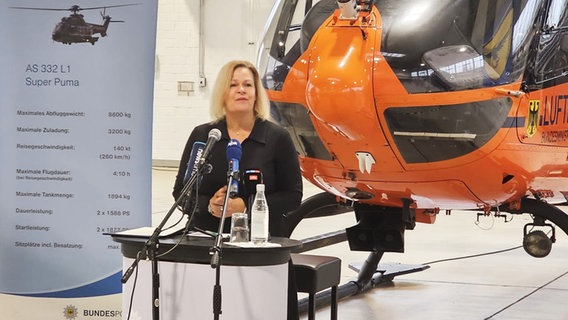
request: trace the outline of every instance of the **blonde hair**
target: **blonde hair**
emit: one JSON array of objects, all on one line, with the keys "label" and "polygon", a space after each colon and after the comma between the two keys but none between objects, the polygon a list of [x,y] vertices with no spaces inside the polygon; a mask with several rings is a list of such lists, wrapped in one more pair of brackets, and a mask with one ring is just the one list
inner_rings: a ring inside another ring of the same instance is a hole
[{"label": "blonde hair", "polygon": [[250,62],[242,60],[233,60],[224,65],[219,72],[212,91],[210,110],[211,115],[216,122],[226,117],[225,111],[224,98],[230,87],[234,71],[238,68],[244,67],[250,70],[253,75],[255,90],[255,96],[254,113],[255,117],[265,120],[269,119],[270,110],[269,101],[265,90],[261,82],[259,74],[255,66]]}]

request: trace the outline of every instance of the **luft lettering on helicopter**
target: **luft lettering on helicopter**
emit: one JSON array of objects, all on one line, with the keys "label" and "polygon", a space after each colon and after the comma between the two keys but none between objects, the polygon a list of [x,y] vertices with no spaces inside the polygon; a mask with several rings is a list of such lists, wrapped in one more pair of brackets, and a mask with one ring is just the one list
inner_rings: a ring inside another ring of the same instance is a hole
[{"label": "luft lettering on helicopter", "polygon": [[[67,17],[63,17],[53,30],[52,35],[53,40],[64,44],[85,43],[90,43],[93,45],[97,42],[99,38],[96,34],[99,34],[101,38],[107,36],[107,31],[111,22],[125,22],[121,20],[113,20],[110,16],[106,14],[106,8],[112,8],[138,5],[136,4],[124,4],[122,5],[116,5],[82,8],[77,5],[74,5],[69,8],[43,8],[21,7],[9,7],[12,9],[31,10],[54,11],[69,11],[72,13]],[[84,20],[84,15],[79,13],[80,11],[91,10],[97,10],[102,9],[100,13],[102,18],[102,24],[89,23]]]},{"label": "luft lettering on helicopter", "polygon": [[549,96],[544,96],[544,107],[539,118],[539,125],[545,126],[560,125],[564,125],[568,123],[568,94],[562,94],[561,95]]},{"label": "luft lettering on helicopter", "polygon": [[531,256],[543,257],[550,253],[557,226],[568,234],[568,215],[556,205],[567,202],[568,185],[568,1],[561,0],[276,0],[259,49],[258,67],[271,102],[272,117],[287,129],[295,142],[304,177],[325,191],[304,201],[301,208],[287,216],[290,233],[303,217],[327,215],[340,212],[342,205],[355,213],[356,224],[329,239],[321,238],[322,246],[347,239],[352,250],[369,251],[369,256],[360,270],[354,293],[371,287],[383,252],[404,252],[404,232],[415,228],[417,222],[434,224],[437,213],[471,209],[483,215],[530,214],[533,220],[523,230],[523,246]]}]

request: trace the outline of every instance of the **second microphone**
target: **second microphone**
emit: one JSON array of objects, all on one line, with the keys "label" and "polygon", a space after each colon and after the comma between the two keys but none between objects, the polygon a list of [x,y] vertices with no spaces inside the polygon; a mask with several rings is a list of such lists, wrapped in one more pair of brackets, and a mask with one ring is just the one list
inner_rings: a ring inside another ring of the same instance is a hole
[{"label": "second microphone", "polygon": [[231,177],[234,179],[229,179],[230,184],[227,191],[232,199],[233,198],[237,197],[238,193],[239,177],[239,162],[241,158],[242,154],[242,149],[239,141],[235,139],[231,139],[227,145],[226,154],[226,158],[228,162],[228,169],[227,178]]}]

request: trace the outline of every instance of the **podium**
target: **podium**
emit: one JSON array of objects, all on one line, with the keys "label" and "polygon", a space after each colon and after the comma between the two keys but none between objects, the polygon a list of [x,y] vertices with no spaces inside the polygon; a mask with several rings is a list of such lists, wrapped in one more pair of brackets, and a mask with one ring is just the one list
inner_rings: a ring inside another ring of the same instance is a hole
[{"label": "podium", "polygon": [[[222,242],[220,280],[222,294],[220,319],[242,320],[259,319],[278,319],[285,320],[287,315],[288,265],[291,250],[301,246],[301,241],[284,238],[272,238],[271,242],[279,246],[261,247],[239,247]],[[160,301],[160,320],[170,320],[213,319],[213,290],[215,283],[215,270],[210,266],[211,258],[209,250],[214,244],[214,239],[202,237],[176,237],[159,239],[158,266],[160,281],[159,293]],[[130,311],[130,319],[152,320],[152,261],[140,260],[137,269],[123,286],[122,311],[124,320]],[[120,243],[123,256],[123,270],[129,268],[148,238],[144,237],[123,236],[111,235],[113,240]]]}]

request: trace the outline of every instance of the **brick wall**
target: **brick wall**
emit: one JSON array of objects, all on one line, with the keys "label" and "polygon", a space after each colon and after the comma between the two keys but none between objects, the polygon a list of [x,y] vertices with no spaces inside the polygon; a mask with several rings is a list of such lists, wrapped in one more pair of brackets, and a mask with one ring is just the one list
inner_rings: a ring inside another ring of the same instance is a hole
[{"label": "brick wall", "polygon": [[[160,0],[158,4],[158,12],[154,98],[152,157],[155,165],[177,165],[180,156],[187,138],[194,126],[209,121],[209,95],[217,73],[221,65],[230,60],[237,59],[244,59],[255,62],[257,45],[274,0]],[[203,31],[202,45],[204,58],[201,63],[206,81],[206,87],[200,87],[200,49],[200,17],[202,17]],[[177,89],[182,81],[182,91]],[[193,91],[186,90],[193,85]]]}]

